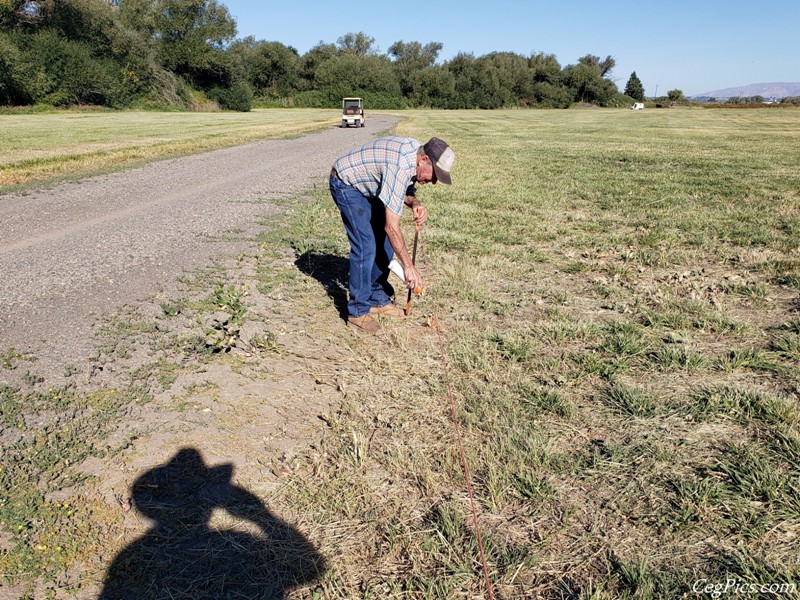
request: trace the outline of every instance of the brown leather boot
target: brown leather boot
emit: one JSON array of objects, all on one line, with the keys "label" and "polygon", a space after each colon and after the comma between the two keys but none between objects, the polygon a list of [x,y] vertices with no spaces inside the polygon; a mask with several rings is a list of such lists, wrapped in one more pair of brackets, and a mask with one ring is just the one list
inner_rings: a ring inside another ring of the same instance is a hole
[{"label": "brown leather boot", "polygon": [[359,317],[348,317],[348,325],[354,327],[357,331],[361,331],[373,335],[377,334],[381,328],[378,322],[369,314],[366,314]]},{"label": "brown leather boot", "polygon": [[391,303],[381,307],[370,307],[370,314],[376,314],[383,315],[391,317],[404,317],[405,313],[403,309],[395,304]]}]

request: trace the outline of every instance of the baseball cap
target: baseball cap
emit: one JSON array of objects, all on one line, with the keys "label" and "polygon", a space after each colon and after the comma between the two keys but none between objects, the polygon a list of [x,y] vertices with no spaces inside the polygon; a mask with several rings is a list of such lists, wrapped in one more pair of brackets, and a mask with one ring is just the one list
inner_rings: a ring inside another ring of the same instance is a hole
[{"label": "baseball cap", "polygon": [[448,144],[439,138],[433,137],[423,146],[423,150],[432,162],[437,181],[450,185],[452,180],[450,174],[455,158],[455,154]]}]

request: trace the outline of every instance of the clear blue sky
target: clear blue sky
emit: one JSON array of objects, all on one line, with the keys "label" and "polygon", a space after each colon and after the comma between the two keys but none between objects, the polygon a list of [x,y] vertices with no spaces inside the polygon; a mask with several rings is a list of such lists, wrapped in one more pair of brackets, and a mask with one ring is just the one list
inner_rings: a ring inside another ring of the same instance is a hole
[{"label": "clear blue sky", "polygon": [[678,88],[688,95],[755,83],[800,81],[800,0],[656,0],[599,2],[581,0],[534,2],[523,0],[437,0],[416,3],[300,0],[265,1],[251,0],[221,0],[238,23],[238,37],[254,36],[258,40],[277,41],[295,48],[302,54],[320,42],[335,43],[344,33],[364,31],[384,53],[395,41],[442,42],[441,62],[464,50],[479,56],[495,51],[510,51],[526,56],[539,51],[555,54],[563,68],[585,55],[612,56],[617,60],[612,76],[621,90],[634,70],[650,96]]}]

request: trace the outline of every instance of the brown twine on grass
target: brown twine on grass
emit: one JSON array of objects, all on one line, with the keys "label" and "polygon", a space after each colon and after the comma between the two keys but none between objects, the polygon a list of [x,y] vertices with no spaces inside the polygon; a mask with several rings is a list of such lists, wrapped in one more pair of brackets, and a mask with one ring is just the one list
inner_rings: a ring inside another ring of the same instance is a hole
[{"label": "brown twine on grass", "polygon": [[490,581],[487,563],[484,550],[472,484],[464,449],[463,441],[457,418],[456,404],[452,390],[444,343],[444,337],[439,322],[436,302],[431,298],[431,304],[433,316],[429,323],[436,332],[442,362],[446,388],[451,410],[452,420],[454,424],[461,463],[465,478],[480,555],[488,595],[490,600],[494,600],[493,589]]}]

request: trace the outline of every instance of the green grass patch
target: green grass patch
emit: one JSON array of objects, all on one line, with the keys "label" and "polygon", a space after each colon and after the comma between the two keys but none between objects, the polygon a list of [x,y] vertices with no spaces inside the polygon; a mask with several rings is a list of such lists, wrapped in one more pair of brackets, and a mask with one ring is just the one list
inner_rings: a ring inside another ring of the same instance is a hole
[{"label": "green grass patch", "polygon": [[782,398],[756,390],[751,390],[725,386],[720,388],[711,388],[703,390],[692,395],[690,405],[690,411],[697,419],[707,419],[715,416],[733,418],[739,420],[755,419],[768,424],[784,424],[793,426],[800,422],[800,411],[795,400],[788,398]]}]

